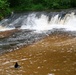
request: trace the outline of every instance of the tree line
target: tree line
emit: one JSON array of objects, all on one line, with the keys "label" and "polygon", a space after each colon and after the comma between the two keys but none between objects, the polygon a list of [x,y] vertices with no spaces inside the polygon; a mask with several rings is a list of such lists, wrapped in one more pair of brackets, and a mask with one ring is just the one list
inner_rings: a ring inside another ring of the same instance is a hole
[{"label": "tree line", "polygon": [[10,14],[12,10],[17,11],[30,11],[33,10],[31,11],[38,10],[44,10],[57,9],[61,9],[74,8],[76,7],[76,0],[0,0],[0,19],[3,19],[5,16]]}]

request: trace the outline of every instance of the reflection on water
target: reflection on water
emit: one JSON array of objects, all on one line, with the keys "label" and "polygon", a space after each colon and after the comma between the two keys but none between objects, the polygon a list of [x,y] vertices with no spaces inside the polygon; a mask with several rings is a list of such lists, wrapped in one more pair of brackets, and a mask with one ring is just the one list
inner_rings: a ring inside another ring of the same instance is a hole
[{"label": "reflection on water", "polygon": [[[75,75],[76,73],[76,37],[69,36],[65,34],[55,34],[53,35],[53,34],[48,37],[36,43],[25,48],[23,48],[19,50],[9,53],[5,54],[1,56],[0,57],[0,74],[3,75]],[[14,68],[15,61],[16,62],[18,62],[21,67],[17,69]]]}]

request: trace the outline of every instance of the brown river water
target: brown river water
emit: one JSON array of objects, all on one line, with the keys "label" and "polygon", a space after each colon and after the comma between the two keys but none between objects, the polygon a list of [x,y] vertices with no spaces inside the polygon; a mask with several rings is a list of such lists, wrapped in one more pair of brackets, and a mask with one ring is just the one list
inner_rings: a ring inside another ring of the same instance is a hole
[{"label": "brown river water", "polygon": [[[41,40],[33,44],[26,47],[24,47],[18,50],[7,53],[0,55],[0,75],[76,75],[76,37],[70,36],[66,34],[53,34],[49,36],[48,36]],[[19,62],[17,63],[22,67],[15,69],[14,66],[15,62]]]}]

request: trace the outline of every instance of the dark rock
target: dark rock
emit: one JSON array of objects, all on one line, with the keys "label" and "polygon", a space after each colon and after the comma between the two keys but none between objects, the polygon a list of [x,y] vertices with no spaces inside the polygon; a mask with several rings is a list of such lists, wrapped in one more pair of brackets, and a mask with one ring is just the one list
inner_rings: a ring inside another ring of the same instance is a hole
[{"label": "dark rock", "polygon": [[18,65],[17,61],[14,66],[14,68],[20,68],[20,65]]}]

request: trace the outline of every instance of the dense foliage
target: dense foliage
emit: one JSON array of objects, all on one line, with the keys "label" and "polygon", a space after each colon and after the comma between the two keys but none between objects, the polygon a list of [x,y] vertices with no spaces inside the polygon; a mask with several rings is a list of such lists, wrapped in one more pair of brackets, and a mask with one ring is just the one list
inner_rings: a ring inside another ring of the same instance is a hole
[{"label": "dense foliage", "polygon": [[15,11],[21,11],[34,10],[43,10],[56,9],[61,9],[72,8],[76,7],[76,0],[0,0],[0,19],[2,19],[2,18],[10,13],[10,9],[14,10]]},{"label": "dense foliage", "polygon": [[0,0],[0,19],[2,19],[7,15],[9,15],[10,11],[9,6],[9,2],[8,4],[7,0]]},{"label": "dense foliage", "polygon": [[16,10],[41,10],[54,9],[61,9],[66,8],[75,7],[76,5],[76,0],[15,0],[15,3],[14,0],[8,0],[10,4],[10,6],[14,8]]}]

